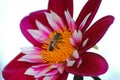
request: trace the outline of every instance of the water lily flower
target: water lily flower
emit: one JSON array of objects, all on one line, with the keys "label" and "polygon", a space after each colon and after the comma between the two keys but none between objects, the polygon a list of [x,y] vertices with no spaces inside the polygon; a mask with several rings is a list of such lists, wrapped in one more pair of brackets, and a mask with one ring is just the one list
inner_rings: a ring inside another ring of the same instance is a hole
[{"label": "water lily flower", "polygon": [[66,80],[67,78],[69,73],[82,76],[98,76],[105,73],[108,69],[108,65],[106,61],[103,57],[96,53],[92,52],[88,52],[88,50],[94,46],[103,36],[109,27],[113,22],[114,18],[110,15],[104,17],[95,22],[91,27],[90,24],[94,17],[98,9],[101,2],[101,0],[88,0],[88,1],[83,8],[76,21],[73,20],[73,0],[49,0],[48,6],[48,10],[42,10],[34,12],[33,12],[29,15],[23,18],[20,25],[21,26],[21,30],[24,35],[33,45],[33,47],[22,48],[22,52],[13,60],[7,65],[3,71],[3,77],[7,80]]}]

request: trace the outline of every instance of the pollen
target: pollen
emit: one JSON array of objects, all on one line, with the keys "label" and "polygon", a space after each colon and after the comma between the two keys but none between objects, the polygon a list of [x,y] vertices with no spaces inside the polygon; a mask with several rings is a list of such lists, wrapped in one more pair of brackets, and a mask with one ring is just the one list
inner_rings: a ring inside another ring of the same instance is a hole
[{"label": "pollen", "polygon": [[52,32],[49,37],[49,40],[46,41],[45,44],[44,43],[42,47],[43,49],[40,53],[42,54],[40,54],[44,63],[48,62],[48,63],[52,64],[63,63],[65,62],[67,58],[71,58],[73,53],[75,49],[71,44],[70,41],[71,36],[72,38],[71,32],[70,34],[69,30],[65,29],[64,31],[60,30],[57,32]]}]

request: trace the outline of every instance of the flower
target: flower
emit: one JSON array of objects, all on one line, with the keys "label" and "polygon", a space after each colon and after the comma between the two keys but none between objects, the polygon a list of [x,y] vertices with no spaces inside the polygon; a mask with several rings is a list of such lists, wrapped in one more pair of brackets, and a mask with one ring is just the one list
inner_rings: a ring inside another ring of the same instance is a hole
[{"label": "flower", "polygon": [[100,4],[101,0],[89,0],[83,8],[81,12],[76,21],[73,20],[73,0],[49,0],[48,10],[42,10],[35,12],[31,13],[30,15],[23,18],[20,25],[21,26],[21,30],[24,35],[33,45],[33,47],[22,48],[22,52],[13,60],[7,65],[3,71],[3,77],[7,80],[19,80],[17,79],[27,80],[66,80],[69,72],[70,73],[77,75],[84,76],[97,76],[103,74],[107,71],[108,67],[108,65],[106,61],[103,57],[96,53],[92,52],[88,52],[88,50],[94,46],[103,36],[109,27],[112,23],[114,19],[114,17],[110,15],[104,17],[95,22],[92,26],[89,26],[95,15],[97,11]]}]

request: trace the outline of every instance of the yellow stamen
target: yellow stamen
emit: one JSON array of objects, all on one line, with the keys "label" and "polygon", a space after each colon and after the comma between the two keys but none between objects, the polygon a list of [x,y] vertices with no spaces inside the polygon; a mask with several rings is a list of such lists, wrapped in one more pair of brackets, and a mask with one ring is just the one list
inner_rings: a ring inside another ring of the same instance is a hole
[{"label": "yellow stamen", "polygon": [[[65,62],[67,58],[73,57],[72,56],[72,55],[75,49],[70,43],[70,39],[72,35],[71,34],[66,28],[64,31],[58,30],[60,31],[51,33],[49,37],[51,40],[47,40],[45,43],[46,44],[43,44],[42,48],[44,48],[44,50],[42,50],[40,55],[41,55],[43,61],[46,62],[51,63],[49,64],[61,63]],[[56,36],[59,38],[55,39],[54,40],[55,35],[57,35],[57,33],[61,34],[60,36]],[[51,50],[48,48],[52,47],[54,49]],[[52,40],[52,44],[51,42]]]}]

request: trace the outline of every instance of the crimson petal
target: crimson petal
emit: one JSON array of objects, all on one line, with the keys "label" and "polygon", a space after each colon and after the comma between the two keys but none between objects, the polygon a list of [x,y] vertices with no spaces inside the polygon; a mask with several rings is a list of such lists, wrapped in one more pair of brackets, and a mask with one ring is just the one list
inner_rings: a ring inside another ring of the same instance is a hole
[{"label": "crimson petal", "polygon": [[65,20],[64,12],[65,10],[69,10],[69,11],[72,17],[73,15],[73,0],[49,0],[48,9],[53,11],[63,18]]},{"label": "crimson petal", "polygon": [[106,16],[104,17],[99,20],[94,24],[92,26],[89,30],[87,30],[83,36],[83,40],[84,42],[87,38],[88,40],[88,41],[86,45],[86,46],[83,47],[79,49],[79,53],[82,53],[94,46],[98,41],[102,38],[109,27],[113,22],[114,21],[114,17],[112,16]]},{"label": "crimson petal", "polygon": [[98,9],[101,2],[101,0],[89,0],[83,8],[76,21],[76,24],[79,26],[85,17],[90,13],[91,13],[91,14],[86,23],[82,30],[82,32],[84,32],[88,26],[89,26],[95,15]]},{"label": "crimson petal", "polygon": [[[16,61],[20,58],[25,54],[20,53],[19,55],[6,66],[2,72],[3,76],[5,80],[34,80],[34,77],[32,76],[24,75],[24,74],[27,69],[33,65],[34,64],[23,62]],[[68,74],[69,73],[65,72],[64,73],[60,75],[57,79],[60,80],[66,80],[68,76]],[[43,80],[43,77],[40,77],[39,80]]]},{"label": "crimson petal", "polygon": [[68,73],[64,71],[64,73],[60,75],[57,79],[58,80],[67,80],[68,74]]},{"label": "crimson petal", "polygon": [[108,69],[108,65],[105,59],[101,56],[95,53],[89,52],[87,52],[81,55],[82,61],[82,62],[79,68],[78,69],[76,63],[75,65],[71,67],[67,67],[65,66],[66,73],[67,72],[69,72],[76,75],[83,76],[98,76],[105,73]]},{"label": "crimson petal", "polygon": [[38,29],[35,22],[37,20],[41,22],[43,24],[47,26],[49,26],[46,18],[44,13],[48,11],[46,10],[41,10],[43,11],[39,11],[31,13],[30,15],[23,18],[20,24],[20,27],[23,34],[34,46],[38,46],[38,47],[42,45],[37,41],[29,34],[27,30],[30,29]]},{"label": "crimson petal", "polygon": [[19,58],[23,56],[22,52],[21,54],[20,54],[13,60],[5,67],[2,73],[5,80],[34,80],[34,78],[33,77],[24,75],[24,73],[26,70],[27,69],[32,65],[24,62],[21,62],[17,61]]}]

